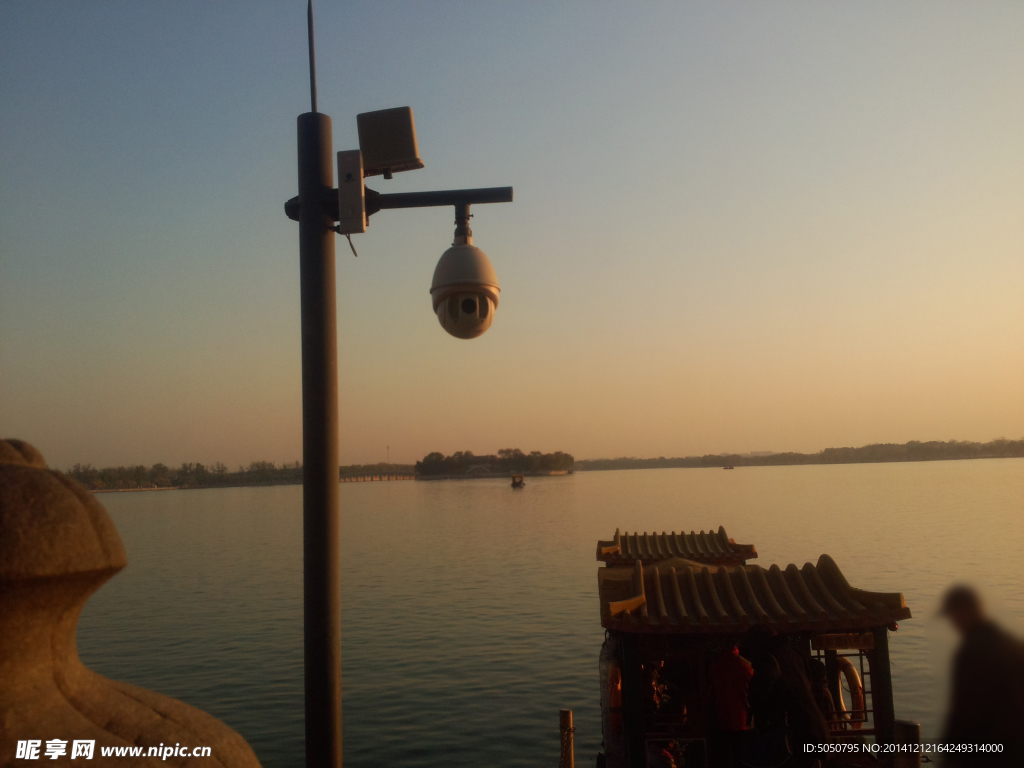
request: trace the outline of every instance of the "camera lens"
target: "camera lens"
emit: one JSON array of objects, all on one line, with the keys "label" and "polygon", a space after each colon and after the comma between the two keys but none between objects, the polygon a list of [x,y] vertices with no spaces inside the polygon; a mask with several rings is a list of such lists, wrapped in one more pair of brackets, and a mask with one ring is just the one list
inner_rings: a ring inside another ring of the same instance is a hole
[{"label": "camera lens", "polygon": [[476,298],[464,298],[461,303],[461,309],[464,314],[475,314],[477,309]]}]

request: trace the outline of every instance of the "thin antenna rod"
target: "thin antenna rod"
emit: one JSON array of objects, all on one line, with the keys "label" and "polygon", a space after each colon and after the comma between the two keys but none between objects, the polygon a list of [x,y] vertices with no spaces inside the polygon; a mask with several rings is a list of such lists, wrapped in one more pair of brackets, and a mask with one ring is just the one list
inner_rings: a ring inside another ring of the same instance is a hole
[{"label": "thin antenna rod", "polygon": [[310,81],[311,99],[311,111],[316,114],[317,110],[317,97],[316,82],[315,59],[314,34],[312,0],[308,1],[307,15],[308,41]]}]

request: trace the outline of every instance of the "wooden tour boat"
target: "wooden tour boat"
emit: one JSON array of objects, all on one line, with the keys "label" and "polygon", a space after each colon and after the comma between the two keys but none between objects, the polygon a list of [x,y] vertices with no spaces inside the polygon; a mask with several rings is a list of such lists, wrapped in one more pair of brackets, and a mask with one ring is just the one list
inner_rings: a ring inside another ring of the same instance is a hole
[{"label": "wooden tour boat", "polygon": [[[610,541],[598,541],[600,616],[607,635],[599,657],[603,746],[596,763],[601,768],[737,768],[772,751],[780,765],[803,764],[803,744],[764,745],[765,729],[746,720],[746,681],[736,686],[736,665],[750,665],[738,652],[756,637],[768,638],[788,659],[818,679],[818,690],[832,710],[824,714],[832,743],[857,742],[877,751],[823,755],[822,766],[888,766],[919,765],[919,754],[885,754],[880,745],[918,743],[921,734],[918,725],[895,720],[887,636],[912,615],[901,593],[874,592],[853,588],[831,557],[823,553],[814,564],[763,567],[746,562],[759,556],[753,544],[736,544],[721,527],[715,532],[616,534]],[[721,702],[730,695],[741,700],[732,704],[733,721],[727,724]]]}]

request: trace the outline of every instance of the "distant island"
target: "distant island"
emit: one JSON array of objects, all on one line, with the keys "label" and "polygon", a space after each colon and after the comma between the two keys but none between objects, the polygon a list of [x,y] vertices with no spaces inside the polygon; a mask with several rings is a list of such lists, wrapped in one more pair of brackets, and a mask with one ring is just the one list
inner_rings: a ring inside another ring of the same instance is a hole
[{"label": "distant island", "polygon": [[1024,439],[1018,440],[997,439],[986,443],[962,441],[911,441],[904,444],[873,444],[857,448],[828,448],[815,454],[761,452],[742,454],[723,454],[676,458],[625,458],[580,460],[575,463],[575,469],[581,471],[662,468],[679,468],[802,465],[905,462],[996,458],[1024,458]]},{"label": "distant island", "polygon": [[574,456],[563,452],[545,453],[537,451],[526,453],[517,448],[499,450],[496,455],[476,455],[469,451],[459,451],[448,457],[439,452],[432,452],[415,464],[415,471],[418,478],[457,477],[484,477],[507,476],[513,474],[566,474],[572,471],[574,466]]}]

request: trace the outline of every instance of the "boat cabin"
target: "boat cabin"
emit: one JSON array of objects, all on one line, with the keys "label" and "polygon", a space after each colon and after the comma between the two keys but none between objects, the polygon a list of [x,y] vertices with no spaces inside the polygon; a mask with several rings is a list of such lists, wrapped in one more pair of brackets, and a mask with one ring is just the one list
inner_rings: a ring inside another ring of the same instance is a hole
[{"label": "boat cabin", "polygon": [[[629,565],[611,559],[598,572],[601,623],[607,631],[601,655],[603,755],[597,760],[610,768],[722,768],[784,761],[787,748],[796,753],[801,745],[787,743],[779,726],[767,727],[769,710],[754,705],[770,700],[764,680],[803,680],[801,690],[811,690],[810,711],[821,712],[829,740],[893,742],[895,722],[887,634],[911,614],[902,594],[864,591],[851,586],[831,557],[823,554],[815,564],[764,567],[730,562],[718,564],[671,556],[650,563],[638,557]],[[605,558],[651,551],[652,544],[683,551],[678,535],[632,538],[616,534],[619,552],[605,552]],[[724,556],[725,532],[721,529],[714,540]]]}]

